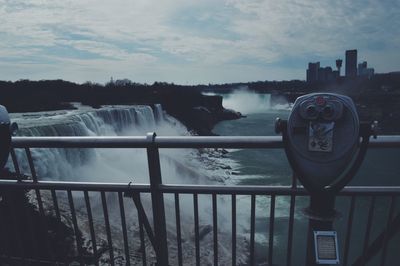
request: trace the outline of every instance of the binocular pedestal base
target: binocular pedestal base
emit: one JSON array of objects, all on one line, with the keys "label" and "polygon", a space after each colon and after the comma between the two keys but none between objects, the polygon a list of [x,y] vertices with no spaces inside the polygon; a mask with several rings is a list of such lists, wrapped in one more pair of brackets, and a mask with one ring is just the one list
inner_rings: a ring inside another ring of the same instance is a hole
[{"label": "binocular pedestal base", "polygon": [[309,223],[307,241],[307,251],[306,264],[304,264],[308,266],[321,265],[317,261],[316,257],[314,236],[314,232],[319,231],[332,231],[333,227],[333,220],[337,217],[337,213],[334,209],[335,201],[335,197],[333,194],[325,193],[323,194],[317,194],[311,195],[310,200],[310,206],[305,210],[305,214],[309,219]]}]

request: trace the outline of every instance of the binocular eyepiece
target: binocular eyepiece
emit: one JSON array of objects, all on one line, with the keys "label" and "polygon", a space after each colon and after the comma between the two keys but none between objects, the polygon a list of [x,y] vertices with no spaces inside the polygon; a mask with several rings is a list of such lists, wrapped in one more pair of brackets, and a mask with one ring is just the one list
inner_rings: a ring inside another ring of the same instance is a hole
[{"label": "binocular eyepiece", "polygon": [[335,99],[332,99],[325,96],[319,95],[319,96],[309,99],[305,101],[300,104],[300,113],[303,119],[309,120],[313,120],[322,119],[326,121],[334,121],[339,119],[342,117],[343,107],[343,103]]}]

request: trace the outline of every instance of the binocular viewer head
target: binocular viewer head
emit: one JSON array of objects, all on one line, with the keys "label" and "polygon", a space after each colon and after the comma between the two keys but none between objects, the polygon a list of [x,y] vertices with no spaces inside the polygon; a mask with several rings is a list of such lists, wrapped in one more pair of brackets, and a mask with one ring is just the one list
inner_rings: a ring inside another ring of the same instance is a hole
[{"label": "binocular viewer head", "polygon": [[293,169],[298,175],[300,180],[305,187],[312,192],[322,192],[325,188],[341,182],[352,163],[358,155],[358,150],[360,142],[360,123],[356,108],[351,98],[343,95],[328,93],[312,93],[297,98],[287,121],[283,123],[281,120],[277,120],[276,131],[282,133],[286,154]]}]

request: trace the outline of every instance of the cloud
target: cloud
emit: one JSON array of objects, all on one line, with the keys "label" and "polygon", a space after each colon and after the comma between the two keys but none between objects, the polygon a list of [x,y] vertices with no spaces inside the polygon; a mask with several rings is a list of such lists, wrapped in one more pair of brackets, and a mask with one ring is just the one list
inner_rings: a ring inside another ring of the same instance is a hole
[{"label": "cloud", "polygon": [[[230,3],[242,13],[248,16],[236,20],[233,25],[233,30],[258,42],[260,46],[271,47],[281,56],[290,54],[297,55],[311,53],[317,53],[321,55],[330,55],[336,52],[342,52],[344,48],[352,47],[363,48],[372,40],[386,38],[386,42],[392,42],[391,35],[395,32],[399,32],[393,24],[400,26],[399,21],[386,21],[389,16],[400,18],[400,9],[393,8],[392,4],[373,1],[293,1],[286,0],[276,1],[247,1],[237,0]],[[388,31],[389,27],[393,30]]]},{"label": "cloud", "polygon": [[[313,1],[309,0],[231,0],[227,1],[217,0],[166,0],[162,1],[150,0],[115,0],[111,1],[101,0],[0,0],[0,62],[0,75],[10,75],[4,79],[26,76],[45,78],[55,69],[60,78],[68,77],[76,81],[82,81],[82,72],[75,80],[73,74],[76,68],[86,72],[88,77],[99,78],[94,71],[107,77],[120,73],[129,78],[145,80],[149,82],[157,80],[174,80],[178,82],[213,82],[217,80],[236,81],[278,79],[304,78],[307,61],[332,61],[339,56],[343,58],[345,49],[358,48],[360,55],[379,71],[399,70],[400,66],[400,3],[395,0],[380,1],[364,0]],[[8,66],[25,66],[15,67],[14,72],[2,71]],[[35,63],[42,69],[42,74],[33,68]]]}]

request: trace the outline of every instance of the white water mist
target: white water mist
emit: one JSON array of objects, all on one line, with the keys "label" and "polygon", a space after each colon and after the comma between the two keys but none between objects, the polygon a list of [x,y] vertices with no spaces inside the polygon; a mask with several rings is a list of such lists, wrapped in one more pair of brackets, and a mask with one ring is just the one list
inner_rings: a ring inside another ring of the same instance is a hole
[{"label": "white water mist", "polygon": [[274,110],[288,109],[290,104],[276,104],[271,101],[271,94],[262,94],[254,92],[249,90],[247,86],[243,86],[231,93],[223,96],[223,105],[225,108],[232,109],[236,111],[240,112],[245,115],[250,114],[261,113],[265,113]]}]

